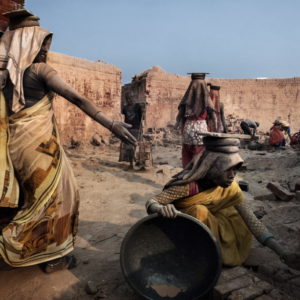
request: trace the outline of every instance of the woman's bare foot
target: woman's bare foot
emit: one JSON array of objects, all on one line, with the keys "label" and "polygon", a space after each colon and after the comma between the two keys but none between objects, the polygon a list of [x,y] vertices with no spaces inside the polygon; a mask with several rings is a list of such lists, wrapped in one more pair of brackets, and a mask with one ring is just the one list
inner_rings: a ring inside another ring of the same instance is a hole
[{"label": "woman's bare foot", "polygon": [[40,266],[42,270],[46,273],[51,273],[62,270],[67,269],[72,269],[76,267],[77,265],[77,261],[74,255],[66,255],[66,256],[56,259],[50,261],[45,263],[42,263]]}]

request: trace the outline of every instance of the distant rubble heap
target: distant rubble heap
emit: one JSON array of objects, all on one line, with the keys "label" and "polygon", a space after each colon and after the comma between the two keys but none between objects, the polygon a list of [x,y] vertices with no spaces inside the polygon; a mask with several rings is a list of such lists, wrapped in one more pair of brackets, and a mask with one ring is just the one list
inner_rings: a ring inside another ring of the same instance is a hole
[{"label": "distant rubble heap", "polygon": [[241,129],[240,124],[243,120],[243,119],[238,117],[237,115],[233,114],[227,114],[229,115],[225,116],[227,127],[229,132],[233,133],[237,133],[241,134],[244,132]]}]

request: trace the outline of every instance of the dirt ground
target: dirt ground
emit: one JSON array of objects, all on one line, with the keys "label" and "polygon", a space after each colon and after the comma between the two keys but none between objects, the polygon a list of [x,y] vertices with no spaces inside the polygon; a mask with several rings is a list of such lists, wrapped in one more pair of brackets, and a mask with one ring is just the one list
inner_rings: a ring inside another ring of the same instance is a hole
[{"label": "dirt ground", "polygon": [[[13,300],[46,300],[97,299],[120,300],[135,300],[142,299],[126,283],[121,273],[119,258],[121,242],[127,231],[133,224],[146,215],[144,206],[147,199],[161,191],[162,186],[168,181],[171,176],[180,170],[180,145],[172,144],[157,146],[153,147],[154,167],[145,171],[126,171],[127,163],[118,163],[118,145],[95,147],[85,151],[79,149],[67,150],[79,185],[81,197],[79,232],[74,253],[80,263],[75,269],[62,271],[49,275],[43,273],[38,266],[14,269],[0,263],[0,299]],[[249,182],[249,192],[245,192],[246,197],[253,209],[266,213],[262,220],[273,233],[289,250],[300,252],[300,202],[295,199],[288,202],[277,201],[266,187],[267,182],[276,181],[287,187],[293,187],[296,181],[300,179],[300,152],[289,149],[273,152],[242,150],[241,154],[245,160],[245,169],[238,174],[237,180],[243,180]],[[269,250],[254,242],[252,254],[248,260],[248,264],[254,266],[257,275],[281,289],[296,299],[300,299],[300,273],[288,268]],[[88,294],[87,286],[96,292],[92,295]]]}]

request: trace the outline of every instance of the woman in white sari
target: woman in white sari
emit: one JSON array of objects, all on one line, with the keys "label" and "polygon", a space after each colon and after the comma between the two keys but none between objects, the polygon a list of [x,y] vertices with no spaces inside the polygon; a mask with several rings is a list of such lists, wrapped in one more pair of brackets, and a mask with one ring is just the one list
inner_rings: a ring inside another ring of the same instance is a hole
[{"label": "woman in white sari", "polygon": [[52,34],[39,26],[38,18],[26,10],[18,10],[6,14],[10,21],[10,30],[4,33],[0,42],[0,82],[1,86],[0,95],[0,255],[6,263],[14,267],[21,267],[42,263],[44,272],[51,272],[73,266],[76,259],[71,255],[67,255],[74,249],[74,241],[77,229],[79,200],[79,194],[73,174],[60,142],[52,107],[53,92],[62,96],[77,106],[93,119],[111,131],[122,140],[129,143],[136,144],[135,138],[126,130],[131,126],[124,123],[107,119],[92,102],[80,95],[71,87],[64,82],[53,68],[46,64],[47,53],[50,46]]}]

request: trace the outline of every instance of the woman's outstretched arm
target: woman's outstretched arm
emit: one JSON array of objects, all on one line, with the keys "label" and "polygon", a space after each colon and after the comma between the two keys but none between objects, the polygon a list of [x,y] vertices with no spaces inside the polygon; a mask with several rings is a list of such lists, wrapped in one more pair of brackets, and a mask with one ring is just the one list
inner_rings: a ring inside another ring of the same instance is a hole
[{"label": "woman's outstretched arm", "polygon": [[123,122],[115,121],[108,119],[100,110],[94,103],[78,93],[75,89],[68,84],[57,74],[53,74],[48,78],[47,78],[45,83],[50,90],[58,94],[77,106],[78,107],[89,116],[97,122],[109,130],[113,133],[124,142],[129,143],[135,145],[137,141],[130,133],[127,129],[132,126]]}]

